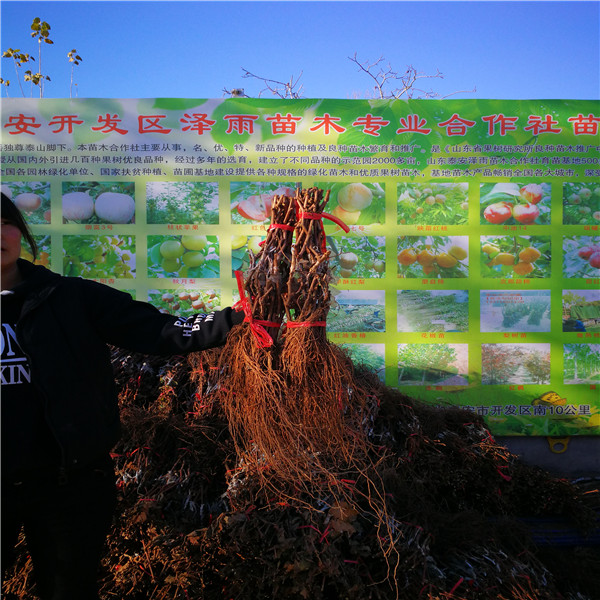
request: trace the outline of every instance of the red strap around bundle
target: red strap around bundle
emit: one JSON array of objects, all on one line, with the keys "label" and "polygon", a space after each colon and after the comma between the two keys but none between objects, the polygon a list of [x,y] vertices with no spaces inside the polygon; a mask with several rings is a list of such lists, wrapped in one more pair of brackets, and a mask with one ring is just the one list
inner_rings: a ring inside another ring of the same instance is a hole
[{"label": "red strap around bundle", "polygon": [[234,309],[241,308],[245,315],[244,321],[249,323],[253,334],[258,343],[259,347],[269,347],[273,345],[273,340],[264,327],[280,328],[280,323],[260,320],[256,320],[252,318],[251,309],[243,287],[243,275],[241,271],[235,271],[240,298],[239,302],[234,305]]},{"label": "red strap around bundle", "polygon": [[304,212],[298,209],[297,216],[298,219],[306,219],[319,220],[320,222],[323,235],[322,247],[320,248],[324,254],[326,251],[326,238],[322,219],[325,218],[330,220],[338,224],[347,234],[350,230],[349,227],[342,221],[338,218],[328,213],[312,213]]}]

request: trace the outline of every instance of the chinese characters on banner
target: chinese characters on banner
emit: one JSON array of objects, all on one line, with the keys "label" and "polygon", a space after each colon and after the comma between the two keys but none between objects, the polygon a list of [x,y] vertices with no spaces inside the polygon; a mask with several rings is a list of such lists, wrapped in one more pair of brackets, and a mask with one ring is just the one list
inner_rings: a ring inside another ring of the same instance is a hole
[{"label": "chinese characters on banner", "polygon": [[332,190],[327,211],[351,227],[348,234],[332,221],[324,221],[334,278],[328,328],[330,340],[345,345],[353,357],[408,394],[433,402],[450,402],[483,416],[497,435],[588,435],[600,432],[600,103],[596,101],[411,100],[407,101],[330,100],[193,99],[4,99],[2,103],[2,188],[23,211],[40,245],[39,262],[62,274],[92,278],[124,290],[167,311],[187,315],[229,305],[238,300],[234,271],[247,269],[250,252],[257,253],[269,223],[272,197],[300,186]]}]

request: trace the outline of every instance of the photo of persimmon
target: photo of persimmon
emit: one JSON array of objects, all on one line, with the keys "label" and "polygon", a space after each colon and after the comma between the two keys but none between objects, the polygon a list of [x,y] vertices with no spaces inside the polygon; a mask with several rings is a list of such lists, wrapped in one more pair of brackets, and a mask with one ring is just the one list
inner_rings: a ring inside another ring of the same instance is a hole
[{"label": "photo of persimmon", "polygon": [[480,242],[480,249],[481,273],[483,277],[500,278],[526,277],[531,278],[544,278],[550,276],[550,236],[482,236]]},{"label": "photo of persimmon", "polygon": [[398,196],[397,209],[397,223],[403,225],[434,225],[438,224],[451,225],[457,225],[466,224],[468,220],[468,183],[430,183],[399,183],[397,189]]},{"label": "photo of persimmon", "polygon": [[550,205],[551,199],[550,195],[551,189],[549,183],[511,183],[486,183],[480,185],[480,201],[481,223],[496,225],[504,224],[511,225],[543,225],[550,224]]},{"label": "photo of persimmon", "polygon": [[565,236],[563,240],[563,276],[566,278],[575,278],[600,277],[600,236]]},{"label": "photo of persimmon", "polygon": [[433,277],[438,278],[465,278],[468,274],[468,236],[401,236],[398,240],[398,252],[396,257],[398,266],[398,277],[405,278]]}]

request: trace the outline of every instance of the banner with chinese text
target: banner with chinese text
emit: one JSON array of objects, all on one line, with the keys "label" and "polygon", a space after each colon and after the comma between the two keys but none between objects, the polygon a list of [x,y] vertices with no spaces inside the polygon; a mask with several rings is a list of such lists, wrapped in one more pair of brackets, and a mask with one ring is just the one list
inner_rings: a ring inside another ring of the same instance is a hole
[{"label": "banner with chinese text", "polygon": [[268,227],[272,195],[315,186],[332,191],[327,211],[351,226],[348,234],[330,220],[324,221],[335,279],[328,329],[330,340],[345,346],[356,362],[366,364],[391,386],[432,403],[451,403],[484,416],[495,435],[600,435],[600,102],[572,100],[437,100],[225,99],[2,99],[2,188],[23,211],[40,245],[39,262],[64,275],[91,278],[123,290],[166,311],[186,315],[233,304],[238,297],[234,271],[247,269],[250,251],[256,253]]}]

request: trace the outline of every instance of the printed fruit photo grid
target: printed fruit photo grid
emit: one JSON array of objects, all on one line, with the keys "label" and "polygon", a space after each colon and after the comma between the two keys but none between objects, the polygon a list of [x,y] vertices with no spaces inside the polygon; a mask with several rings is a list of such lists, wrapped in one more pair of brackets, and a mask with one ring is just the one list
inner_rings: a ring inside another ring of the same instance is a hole
[{"label": "printed fruit photo grid", "polygon": [[40,245],[37,261],[64,275],[92,278],[125,291],[168,312],[185,316],[233,304],[238,298],[234,271],[248,269],[250,252],[257,254],[268,227],[273,196],[312,186],[330,190],[327,212],[350,226],[346,233],[330,219],[323,221],[331,254],[332,302],[327,323],[329,339],[345,346],[355,362],[375,371],[386,384],[433,403],[451,403],[484,416],[496,435],[596,435],[600,433],[600,136],[600,105],[597,101],[423,100],[397,101],[340,100],[54,99],[4,99],[2,105],[2,189],[24,213]]}]

